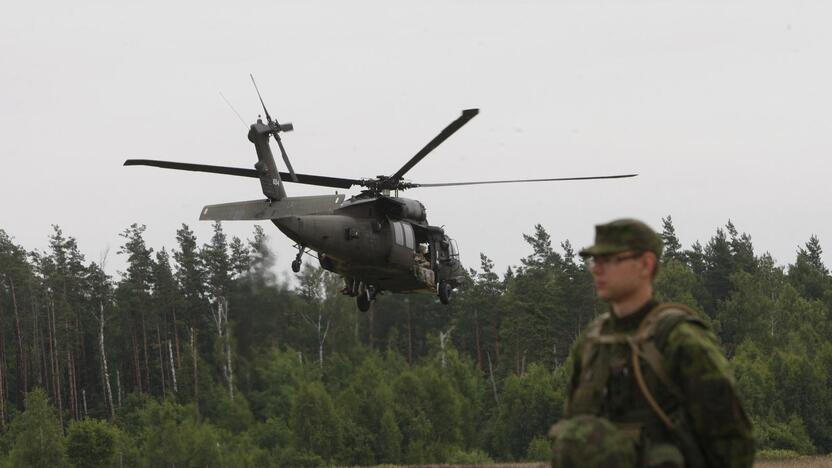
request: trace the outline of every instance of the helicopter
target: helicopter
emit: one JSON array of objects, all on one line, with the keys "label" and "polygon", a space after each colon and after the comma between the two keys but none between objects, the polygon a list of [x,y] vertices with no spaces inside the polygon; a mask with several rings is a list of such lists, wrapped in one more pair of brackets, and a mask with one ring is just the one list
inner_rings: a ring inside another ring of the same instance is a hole
[{"label": "helicopter", "polygon": [[[419,201],[398,196],[401,191],[418,188],[530,182],[630,178],[638,174],[533,179],[433,183],[417,183],[403,180],[404,175],[436,148],[478,114],[478,109],[463,110],[460,116],[449,124],[392,175],[358,179],[295,173],[281,139],[281,134],[295,130],[292,123],[281,123],[270,115],[252,75],[252,80],[266,118],[264,123],[260,115],[246,135],[255,148],[257,159],[253,169],[146,159],[127,159],[123,166],[140,165],[171,169],[258,178],[265,199],[209,205],[202,209],[199,219],[217,221],[245,220],[252,221],[268,220],[294,242],[298,252],[291,265],[293,271],[299,273],[304,253],[315,252],[321,267],[342,277],[345,284],[342,293],[356,298],[358,310],[367,312],[380,293],[424,293],[436,295],[442,304],[449,304],[452,294],[461,284],[466,273],[459,257],[458,244],[441,227],[428,224],[426,207]],[[345,194],[288,197],[283,182],[343,189],[362,187],[361,192],[347,199]],[[270,137],[275,139],[288,172],[279,171],[270,147]]]}]

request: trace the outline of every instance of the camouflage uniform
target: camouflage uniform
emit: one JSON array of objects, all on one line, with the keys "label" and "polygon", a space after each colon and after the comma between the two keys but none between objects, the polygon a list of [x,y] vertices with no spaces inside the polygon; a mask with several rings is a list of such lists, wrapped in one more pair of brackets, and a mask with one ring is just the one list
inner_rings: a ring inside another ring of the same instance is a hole
[{"label": "camouflage uniform", "polygon": [[[564,420],[553,427],[550,436],[553,440],[553,467],[577,466],[714,467],[751,467],[754,453],[751,425],[738,399],[732,375],[715,336],[699,318],[682,305],[662,306],[651,300],[636,312],[620,318],[611,313],[602,315],[579,337],[572,350],[573,371],[568,389]],[[584,255],[603,255],[614,249],[616,242],[603,242],[623,239],[624,248],[618,246],[618,251],[642,249],[661,253],[661,245],[633,241],[632,232],[625,229],[624,235],[597,233],[595,247],[605,247],[604,254],[586,248]],[[618,456],[615,464],[590,462],[590,453],[608,450],[634,452],[636,457]],[[610,421],[617,429],[617,435],[604,438],[598,422],[585,419],[591,416],[595,420]],[[634,347],[635,338],[651,320],[654,324],[649,337],[639,348]],[[667,422],[651,405],[640,387],[636,373],[640,377],[651,397],[667,418]],[[641,234],[656,234],[640,222],[635,237]],[[645,347],[654,347],[654,360],[639,351]],[[634,350],[639,352],[638,365],[633,358]],[[574,445],[583,444],[585,453]],[[625,227],[633,220],[624,220]]]}]

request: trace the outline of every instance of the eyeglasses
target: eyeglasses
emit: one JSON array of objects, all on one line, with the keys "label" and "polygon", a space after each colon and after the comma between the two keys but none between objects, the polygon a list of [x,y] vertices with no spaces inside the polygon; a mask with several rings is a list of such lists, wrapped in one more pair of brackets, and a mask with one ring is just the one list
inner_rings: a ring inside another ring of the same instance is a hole
[{"label": "eyeglasses", "polygon": [[587,267],[591,269],[596,266],[602,267],[611,266],[615,266],[624,261],[629,260],[636,259],[643,256],[644,252],[636,252],[636,253],[616,255],[606,255],[590,256],[585,258],[584,261]]}]

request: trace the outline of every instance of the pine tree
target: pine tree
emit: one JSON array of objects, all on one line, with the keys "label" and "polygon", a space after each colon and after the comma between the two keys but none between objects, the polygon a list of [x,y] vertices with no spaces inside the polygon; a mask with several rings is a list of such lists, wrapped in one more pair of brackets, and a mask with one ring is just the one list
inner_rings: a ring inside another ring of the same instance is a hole
[{"label": "pine tree", "polygon": [[553,250],[550,235],[540,223],[534,226],[535,232],[532,234],[523,234],[523,238],[532,248],[532,253],[520,262],[526,267],[538,267],[551,266],[560,262],[560,256]]},{"label": "pine tree", "polygon": [[271,270],[276,261],[276,257],[270,248],[268,242],[268,236],[260,225],[255,225],[254,230],[254,237],[249,243],[251,254],[251,269],[255,283],[260,284],[274,284],[275,280],[275,275]]},{"label": "pine tree", "polygon": [[209,244],[204,245],[200,253],[201,262],[205,269],[207,284],[207,292],[210,298],[215,300],[220,297],[226,297],[230,284],[231,263],[228,252],[228,244],[220,221],[216,221],[213,226],[214,233]]},{"label": "pine tree", "polygon": [[676,235],[675,227],[672,222],[672,218],[669,214],[666,218],[662,218],[662,223],[663,227],[661,235],[660,235],[664,245],[663,260],[668,261],[672,259],[683,261],[685,260],[680,243]]},{"label": "pine tree", "polygon": [[181,365],[180,348],[181,332],[182,328],[178,322],[177,310],[181,310],[183,302],[179,293],[179,289],[170,264],[170,260],[167,250],[163,248],[156,254],[152,272],[153,280],[152,300],[154,312],[159,315],[155,330],[157,354],[159,364],[158,369],[163,394],[170,392],[177,393],[176,371]]},{"label": "pine tree", "polygon": [[116,293],[120,311],[125,314],[130,325],[132,350],[134,383],[138,392],[150,392],[153,380],[151,376],[151,354],[149,340],[149,330],[154,329],[157,320],[151,308],[151,297],[154,263],[151,256],[153,249],[147,247],[143,238],[143,234],[146,229],[144,225],[133,224],[120,235],[126,240],[117,253],[127,255],[128,268],[118,286]]},{"label": "pine tree", "polygon": [[788,274],[790,283],[804,296],[811,299],[818,299],[823,300],[828,291],[832,291],[832,279],[829,275],[829,271],[823,263],[822,258],[822,249],[818,238],[813,234],[803,247],[798,248],[796,260],[794,264],[789,266]]},{"label": "pine tree", "polygon": [[251,267],[251,252],[249,247],[243,244],[239,237],[234,236],[229,244],[230,254],[229,258],[231,270],[235,278],[248,273]]},{"label": "pine tree", "polygon": [[186,224],[182,224],[176,235],[179,250],[174,251],[173,257],[177,264],[175,274],[184,303],[181,319],[188,329],[201,326],[207,323],[206,315],[207,305],[205,298],[205,270],[197,249],[197,241],[195,235]]}]

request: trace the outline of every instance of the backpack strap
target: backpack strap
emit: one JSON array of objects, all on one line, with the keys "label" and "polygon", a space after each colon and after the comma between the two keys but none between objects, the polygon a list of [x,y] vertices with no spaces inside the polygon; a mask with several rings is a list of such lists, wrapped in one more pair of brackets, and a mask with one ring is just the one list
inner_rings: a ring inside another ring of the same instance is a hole
[{"label": "backpack strap", "polygon": [[610,313],[603,313],[591,322],[586,331],[583,345],[581,349],[581,368],[586,370],[589,366],[594,356],[594,349],[601,337],[601,331],[605,323],[610,317]]},{"label": "backpack strap", "polygon": [[675,384],[665,371],[663,364],[664,358],[659,349],[657,342],[663,347],[666,339],[675,326],[684,321],[688,321],[705,325],[692,309],[682,304],[666,303],[656,307],[647,314],[635,334],[630,336],[627,341],[632,351],[632,363],[636,380],[643,395],[656,414],[662,421],[669,431],[673,431],[674,425],[667,414],[656,401],[645,383],[641,369],[639,356],[645,361],[657,377],[673,396],[680,400],[684,397],[680,388]]}]

